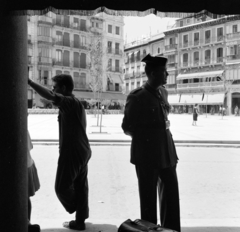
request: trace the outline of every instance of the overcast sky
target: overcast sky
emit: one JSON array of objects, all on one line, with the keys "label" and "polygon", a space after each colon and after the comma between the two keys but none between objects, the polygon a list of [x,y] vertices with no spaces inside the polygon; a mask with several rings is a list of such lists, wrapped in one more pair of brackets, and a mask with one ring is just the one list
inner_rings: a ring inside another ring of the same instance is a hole
[{"label": "overcast sky", "polygon": [[144,36],[146,37],[150,35],[150,31],[152,35],[162,32],[165,30],[167,30],[167,26],[170,26],[175,24],[175,19],[171,18],[161,18],[152,14],[144,17],[132,17],[128,16],[124,17],[124,24],[125,22],[124,29],[124,40],[127,40],[128,43],[142,38]]}]

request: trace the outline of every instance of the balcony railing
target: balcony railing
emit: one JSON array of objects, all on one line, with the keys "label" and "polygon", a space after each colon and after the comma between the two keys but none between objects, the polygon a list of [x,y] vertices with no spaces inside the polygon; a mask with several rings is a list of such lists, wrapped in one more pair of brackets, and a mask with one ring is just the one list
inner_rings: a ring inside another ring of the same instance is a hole
[{"label": "balcony railing", "polygon": [[38,16],[38,23],[46,24],[51,25],[52,25],[52,18],[45,16]]},{"label": "balcony railing", "polygon": [[63,66],[63,61],[55,60],[53,60],[53,66]]},{"label": "balcony railing", "polygon": [[205,58],[204,64],[210,64],[211,60],[210,62],[210,58]]},{"label": "balcony railing", "polygon": [[38,59],[38,65],[52,66],[52,58],[48,57],[43,57],[39,56]]},{"label": "balcony railing", "polygon": [[205,38],[205,44],[209,44],[211,40],[210,38]]},{"label": "balcony railing", "polygon": [[223,41],[224,38],[223,35],[221,36],[217,36],[217,41],[220,42],[218,41]]},{"label": "balcony railing", "polygon": [[224,86],[224,82],[222,81],[216,81],[214,82],[205,82],[191,83],[181,84],[177,84],[177,88],[180,89],[195,88],[205,88],[214,87],[212,88],[216,87],[217,88],[222,87]]},{"label": "balcony railing", "polygon": [[177,49],[175,48],[177,48],[177,44],[170,44],[165,46],[165,50]]},{"label": "balcony railing", "polygon": [[194,40],[194,46],[198,46],[200,42],[199,40]]},{"label": "balcony railing", "polygon": [[217,63],[219,63],[223,62],[223,57],[217,57]]},{"label": "balcony railing", "polygon": [[183,45],[184,48],[189,46],[189,43],[188,42],[184,42]]},{"label": "balcony railing", "polygon": [[80,82],[74,82],[74,87],[77,88],[82,89],[86,89],[87,86],[86,83]]},{"label": "balcony railing", "polygon": [[240,59],[240,55],[238,54],[235,54],[227,56],[227,60],[235,60]]},{"label": "balcony railing", "polygon": [[227,34],[227,39],[239,39],[240,37],[240,32],[235,32],[237,33],[233,33]]},{"label": "balcony railing", "polygon": [[176,68],[176,63],[174,62],[169,63],[171,62],[168,63],[168,68]]},{"label": "balcony railing", "polygon": [[199,66],[200,62],[199,60],[194,60],[193,63],[194,66]]},{"label": "balcony railing", "polygon": [[186,67],[190,64],[187,62],[183,62],[182,65],[184,67]]}]

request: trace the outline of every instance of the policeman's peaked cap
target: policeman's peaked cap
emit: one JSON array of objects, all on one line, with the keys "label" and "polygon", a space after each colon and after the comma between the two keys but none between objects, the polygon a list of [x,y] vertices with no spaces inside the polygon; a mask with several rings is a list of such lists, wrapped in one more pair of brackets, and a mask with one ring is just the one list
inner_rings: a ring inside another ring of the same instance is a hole
[{"label": "policeman's peaked cap", "polygon": [[165,67],[167,63],[167,58],[163,57],[154,57],[149,54],[148,55],[144,57],[141,61],[145,63],[147,63],[145,64],[153,67],[160,66]]}]

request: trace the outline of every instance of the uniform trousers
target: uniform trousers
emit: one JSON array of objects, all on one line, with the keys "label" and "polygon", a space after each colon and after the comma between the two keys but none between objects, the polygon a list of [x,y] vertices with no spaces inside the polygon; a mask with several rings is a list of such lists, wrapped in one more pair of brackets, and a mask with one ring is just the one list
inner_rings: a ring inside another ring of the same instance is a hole
[{"label": "uniform trousers", "polygon": [[88,166],[86,165],[82,166],[74,164],[74,162],[66,161],[66,162],[58,164],[55,185],[55,191],[58,198],[61,203],[66,210],[68,212],[71,214],[76,212],[76,222],[83,223],[85,219],[89,217],[88,193],[89,192],[87,175],[88,173]]},{"label": "uniform trousers", "polygon": [[157,169],[136,165],[136,171],[138,179],[140,202],[141,219],[157,224],[157,190],[158,192],[160,208],[160,218],[161,226],[164,227],[175,230],[179,232],[181,231],[180,224],[180,211],[179,196],[178,183],[176,169],[176,165],[168,168],[161,169]]}]

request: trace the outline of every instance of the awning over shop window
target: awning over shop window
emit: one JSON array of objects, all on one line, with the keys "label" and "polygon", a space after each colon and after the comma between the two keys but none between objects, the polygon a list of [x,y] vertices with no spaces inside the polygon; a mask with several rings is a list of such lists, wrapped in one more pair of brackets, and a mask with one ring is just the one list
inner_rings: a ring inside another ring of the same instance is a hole
[{"label": "awning over shop window", "polygon": [[179,104],[180,96],[181,95],[175,94],[171,95],[168,95],[168,101],[170,105],[177,104]]},{"label": "awning over shop window", "polygon": [[194,94],[190,95],[182,94],[180,98],[180,103],[178,104],[184,105],[188,105],[201,104],[202,102],[202,96],[204,95],[200,94]]},{"label": "awning over shop window", "polygon": [[119,75],[120,74],[107,74],[111,76],[110,77],[112,81],[112,82],[117,83],[122,83],[122,81]]},{"label": "awning over shop window", "polygon": [[213,104],[223,104],[224,100],[224,98],[225,94],[223,93],[218,93],[214,94],[204,94],[204,98],[202,102],[202,104],[210,105]]},{"label": "awning over shop window", "polygon": [[141,52],[139,50],[137,51],[136,52],[135,50],[134,55],[137,55],[138,52]]},{"label": "awning over shop window", "polygon": [[217,70],[219,71],[206,72],[202,72],[187,74],[180,74],[177,76],[177,80],[190,79],[197,78],[212,77],[222,76],[222,75],[224,71],[225,70]]},{"label": "awning over shop window", "polygon": [[[126,100],[126,95],[125,95],[121,93],[110,93],[104,92],[100,94],[100,98],[102,99],[113,100]],[[75,90],[73,94],[76,95],[74,96],[80,99],[94,99],[94,93],[92,92],[76,91]]]}]

